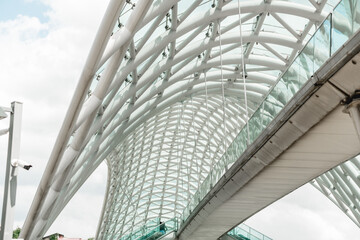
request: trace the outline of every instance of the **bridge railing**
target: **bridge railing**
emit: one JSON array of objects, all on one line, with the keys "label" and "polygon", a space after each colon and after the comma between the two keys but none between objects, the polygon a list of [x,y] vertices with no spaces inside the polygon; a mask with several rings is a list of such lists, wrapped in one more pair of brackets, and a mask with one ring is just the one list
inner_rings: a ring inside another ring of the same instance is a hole
[{"label": "bridge railing", "polygon": [[147,222],[146,224],[139,228],[129,234],[122,237],[118,240],[154,240],[159,239],[165,234],[170,232],[177,231],[178,227],[178,220],[175,218],[169,220],[160,224],[160,220],[159,218],[155,219],[155,220]]},{"label": "bridge railing", "polygon": [[277,82],[269,92],[267,96],[260,105],[248,121],[249,129],[249,139],[247,139],[247,126],[245,125],[219,161],[215,165],[197,191],[184,210],[180,219],[183,224],[194,209],[224,174],[229,167],[243,154],[248,145],[252,143],[271,122],[292,98],[305,84],[318,69],[352,36],[357,32],[360,26],[360,1],[356,0],[342,0],[335,8],[333,12],[327,17],[284,73],[279,77]]},{"label": "bridge railing", "polygon": [[246,240],[272,240],[272,239],[245,224],[242,223],[227,233],[230,236],[232,236]]}]

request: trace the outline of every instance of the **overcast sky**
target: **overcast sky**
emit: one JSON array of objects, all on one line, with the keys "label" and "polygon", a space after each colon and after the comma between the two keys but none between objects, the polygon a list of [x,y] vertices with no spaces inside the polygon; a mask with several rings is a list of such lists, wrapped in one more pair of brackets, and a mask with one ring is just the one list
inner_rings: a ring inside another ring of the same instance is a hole
[{"label": "overcast sky", "polygon": [[[23,102],[23,117],[21,149],[21,158],[31,163],[35,167],[29,171],[19,170],[15,226],[22,226],[59,130],[79,76],[95,34],[109,0],[0,0],[0,106],[9,106],[12,101],[18,101]],[[249,225],[277,240],[285,240],[310,239],[325,240],[360,239],[360,230],[335,206],[311,186],[307,185],[291,194],[262,211],[247,221]],[[91,237],[95,235],[99,215],[101,210],[106,181],[106,165],[102,164],[65,209],[47,233],[60,232],[69,237]],[[4,182],[7,136],[0,136],[0,202],[2,207],[3,186]],[[8,125],[8,119],[0,120],[0,130]]]}]

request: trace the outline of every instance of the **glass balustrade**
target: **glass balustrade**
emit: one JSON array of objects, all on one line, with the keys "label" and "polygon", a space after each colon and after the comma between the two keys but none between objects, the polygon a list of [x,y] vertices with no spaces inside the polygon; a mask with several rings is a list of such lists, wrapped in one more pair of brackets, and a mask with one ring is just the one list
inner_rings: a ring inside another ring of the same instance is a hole
[{"label": "glass balustrade", "polygon": [[249,144],[253,143],[261,133],[274,119],[285,106],[304,85],[319,68],[352,36],[357,32],[360,27],[360,3],[356,0],[343,0],[335,7],[333,12],[324,20],[315,33],[283,74],[279,77],[277,82],[257,109],[248,121],[249,129],[249,138],[248,140],[247,126],[245,125],[219,161],[213,167],[208,176],[201,185],[185,209],[180,219],[184,222],[199,203],[232,165],[244,152]]},{"label": "glass balustrade", "polygon": [[165,222],[161,223],[159,218],[156,219],[148,222],[145,225],[138,229],[132,232],[131,234],[121,237],[120,240],[155,240],[159,239],[168,233],[176,231],[178,226],[177,224],[178,222],[176,218],[171,219]]},{"label": "glass balustrade", "polygon": [[268,237],[254,229],[250,227],[245,224],[240,224],[227,233],[230,236],[235,239],[244,240],[272,240],[272,239]]}]

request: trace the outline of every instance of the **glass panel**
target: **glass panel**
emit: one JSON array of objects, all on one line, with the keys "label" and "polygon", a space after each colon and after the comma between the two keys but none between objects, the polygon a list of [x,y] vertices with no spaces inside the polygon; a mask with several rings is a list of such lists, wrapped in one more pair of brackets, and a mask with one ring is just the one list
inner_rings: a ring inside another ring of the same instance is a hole
[{"label": "glass panel", "polygon": [[249,122],[250,141],[249,143],[252,143],[259,135],[263,129],[261,125],[261,109],[258,109],[252,116]]},{"label": "glass panel", "polygon": [[[298,64],[301,68],[302,69],[301,74],[302,77],[300,78],[302,83],[308,80],[314,72],[314,51],[315,39],[313,36],[308,42],[297,58]],[[293,74],[296,72],[292,72]]]},{"label": "glass panel", "polygon": [[360,5],[359,1],[355,0],[351,1],[353,2],[353,17],[352,21],[353,25],[353,33],[355,33],[359,30],[360,26]]},{"label": "glass panel", "polygon": [[330,24],[331,16],[328,16],[328,17],[323,23],[319,29],[313,37],[315,42],[314,44],[315,48],[314,53],[314,72],[319,69],[319,67],[323,65],[330,56]]},{"label": "glass panel", "polygon": [[155,240],[161,238],[165,233],[175,231],[179,228],[177,223],[179,221],[175,218],[169,220],[165,222],[161,222],[160,218],[156,218],[156,219],[148,221],[145,225],[134,231],[131,234],[121,237],[120,240],[138,240],[153,239]]},{"label": "glass panel", "polygon": [[252,228],[244,224],[240,224],[227,233],[229,235],[236,239],[249,240],[273,240]]},{"label": "glass panel", "polygon": [[272,96],[273,95],[268,95],[264,102],[264,107],[265,111],[267,111],[270,115],[273,120],[278,113],[279,113],[283,106],[282,105],[278,103],[277,99]]},{"label": "glass panel", "polygon": [[345,43],[352,34],[353,30],[352,29],[352,19],[353,19],[350,6],[352,5],[351,0],[342,0],[334,10],[333,14],[332,25],[332,45],[332,53],[333,53],[341,47],[341,45]]}]

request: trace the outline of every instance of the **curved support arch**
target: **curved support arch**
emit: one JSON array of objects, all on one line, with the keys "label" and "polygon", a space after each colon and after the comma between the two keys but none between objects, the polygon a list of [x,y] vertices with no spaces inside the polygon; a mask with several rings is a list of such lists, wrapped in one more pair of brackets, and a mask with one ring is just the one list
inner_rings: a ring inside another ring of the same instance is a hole
[{"label": "curved support arch", "polygon": [[[226,5],[220,12],[214,9],[211,9],[196,17],[185,21],[179,26],[176,32],[171,32],[167,35],[163,36],[163,39],[157,39],[148,45],[147,51],[144,51],[144,55],[140,52],[138,56],[141,62],[150,57],[153,53],[165,48],[167,44],[174,41],[194,29],[203,25],[207,25],[211,22],[230,16],[238,14],[238,7],[236,3]],[[279,3],[275,2],[269,3],[261,1],[256,1],[248,1],[240,4],[242,14],[252,13],[257,15],[263,12],[267,12],[272,13],[272,12],[289,14],[320,22],[328,15],[323,12],[318,13],[314,8],[306,7],[303,5],[289,2]],[[111,56],[119,47],[110,44],[108,48],[104,51],[110,52],[104,56]],[[103,58],[100,65],[102,65],[108,58]]]},{"label": "curved support arch", "polygon": [[[104,139],[111,133],[112,133],[116,126],[119,126],[120,122],[128,118],[129,125],[131,125],[132,119],[137,119],[147,111],[148,111],[147,108],[144,108],[142,113],[141,111],[137,116],[130,117],[131,112],[130,113],[126,113],[126,112],[121,113],[122,117],[122,118],[118,119],[116,124],[115,122],[114,127],[107,130],[103,133],[103,139]],[[183,95],[181,92],[179,98],[174,99],[168,103],[164,105],[160,105],[161,101],[160,99],[164,99],[168,101],[169,97],[170,96],[174,94],[169,92],[168,96],[165,96],[157,100],[158,102],[153,102],[153,107],[148,106],[151,109],[157,105],[163,109],[172,104],[183,99],[186,99],[186,96],[194,94],[198,88],[194,88],[191,92],[187,92],[187,95]],[[219,83],[218,85],[210,86],[209,87],[210,90],[213,89],[219,89]],[[262,95],[254,95],[255,99],[258,99],[259,102],[262,98]],[[249,95],[250,100],[252,98],[251,91]],[[186,89],[190,87],[191,86],[186,86],[182,89]],[[136,109],[130,109],[128,111],[133,111]],[[175,92],[179,91],[179,89],[178,88]],[[154,113],[159,111],[152,111]],[[231,85],[229,84],[227,83],[227,85]],[[141,106],[143,105],[138,105]],[[144,120],[140,121],[141,122]]]}]

